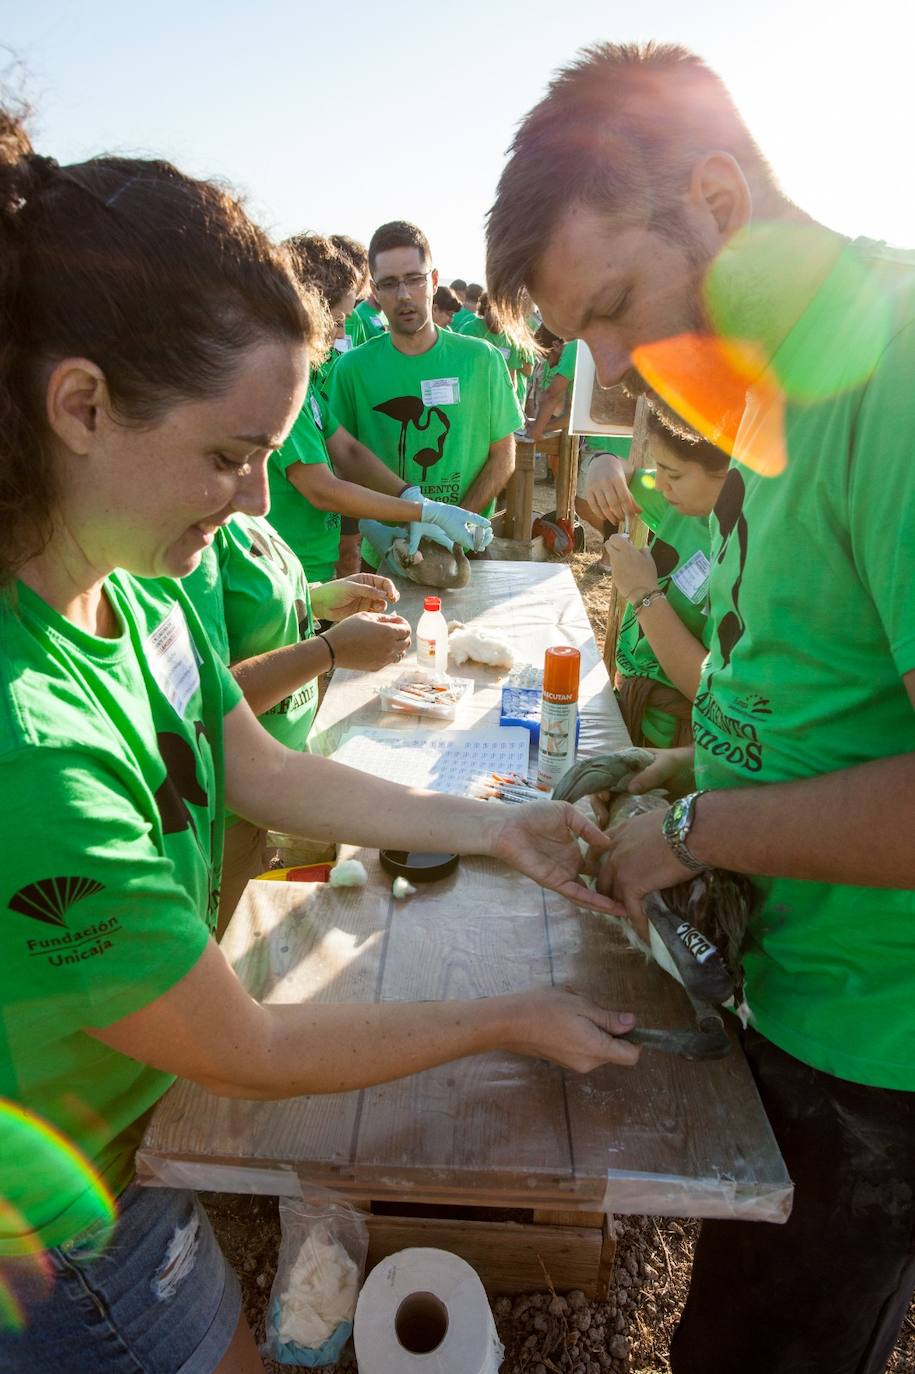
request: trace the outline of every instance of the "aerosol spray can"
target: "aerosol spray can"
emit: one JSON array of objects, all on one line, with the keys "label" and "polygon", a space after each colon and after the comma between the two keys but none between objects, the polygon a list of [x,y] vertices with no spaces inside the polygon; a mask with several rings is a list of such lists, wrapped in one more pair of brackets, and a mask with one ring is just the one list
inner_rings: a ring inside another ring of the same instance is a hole
[{"label": "aerosol spray can", "polygon": [[571,646],[557,646],[548,649],[545,656],[540,731],[539,737],[537,782],[539,786],[552,789],[575,760],[580,669],[580,651]]}]

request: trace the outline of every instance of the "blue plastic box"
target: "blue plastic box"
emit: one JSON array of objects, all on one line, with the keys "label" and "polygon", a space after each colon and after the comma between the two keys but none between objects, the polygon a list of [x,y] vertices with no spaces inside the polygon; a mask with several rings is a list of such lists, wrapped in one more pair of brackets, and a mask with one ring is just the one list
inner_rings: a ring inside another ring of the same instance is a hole
[{"label": "blue plastic box", "polygon": [[[525,688],[503,687],[501,693],[500,726],[521,726],[529,731],[535,744],[539,744],[539,738],[542,698],[542,691],[538,688]],[[576,748],[579,744],[581,721],[577,716],[576,721]]]}]

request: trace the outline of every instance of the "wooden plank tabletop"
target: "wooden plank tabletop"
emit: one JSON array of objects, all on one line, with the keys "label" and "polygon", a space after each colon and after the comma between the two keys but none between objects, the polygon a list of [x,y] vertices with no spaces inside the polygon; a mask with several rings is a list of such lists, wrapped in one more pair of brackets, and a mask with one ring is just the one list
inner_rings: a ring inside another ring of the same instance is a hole
[{"label": "wooden plank tabletop", "polygon": [[[742,1055],[736,1047],[727,1060],[696,1065],[645,1050],[634,1071],[610,1066],[583,1077],[504,1053],[478,1056],[360,1092],[271,1103],[218,1099],[187,1083],[177,1083],[157,1107],[137,1159],[141,1180],[236,1191],[292,1192],[295,1175],[357,1198],[664,1214],[785,1219],[792,1189]],[[608,1005],[636,1011],[642,1024],[689,1027],[690,1011],[682,990],[630,948],[603,918],[579,909],[492,860],[463,859],[453,876],[397,903],[373,851],[358,851],[370,874],[365,889],[333,889],[321,884],[250,883],[222,944],[247,989],[268,1002],[402,1000],[482,996],[553,984],[575,986]],[[471,586],[449,596],[445,613],[509,638],[520,657],[538,663],[551,643],[577,643],[583,654],[582,753],[618,747],[628,742],[570,570],[557,564],[475,564]],[[408,719],[379,715],[374,700],[375,675],[337,672],[319,716],[316,739],[327,752],[354,723],[413,728]],[[498,724],[498,672],[474,666],[473,714],[459,716],[452,728]],[[414,625],[422,604],[420,589],[408,587],[400,607]]]}]

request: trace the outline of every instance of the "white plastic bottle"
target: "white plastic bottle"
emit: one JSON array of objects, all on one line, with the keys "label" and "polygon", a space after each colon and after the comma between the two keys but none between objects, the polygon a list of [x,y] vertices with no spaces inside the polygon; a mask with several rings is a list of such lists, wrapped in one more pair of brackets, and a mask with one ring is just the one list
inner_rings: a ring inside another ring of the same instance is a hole
[{"label": "white plastic bottle", "polygon": [[447,672],[448,654],[448,634],[447,623],[441,611],[441,599],[436,596],[427,596],[424,600],[424,609],[417,625],[416,636],[417,663],[420,668],[444,674]]}]

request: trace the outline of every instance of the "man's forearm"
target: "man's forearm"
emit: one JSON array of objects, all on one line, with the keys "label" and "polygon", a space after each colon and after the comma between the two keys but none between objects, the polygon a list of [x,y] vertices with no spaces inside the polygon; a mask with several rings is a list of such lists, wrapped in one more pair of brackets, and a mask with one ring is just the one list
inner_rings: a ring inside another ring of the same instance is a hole
[{"label": "man's forearm", "polygon": [[712,791],[699,800],[688,842],[690,850],[707,866],[726,868],[751,875],[776,876],[837,884],[908,889],[915,888],[915,755],[902,755],[800,781]]},{"label": "man's forearm", "polygon": [[478,513],[497,497],[504,488],[514,472],[515,460],[514,436],[510,435],[491,446],[487,462],[471,484],[460,503],[463,508]]}]

